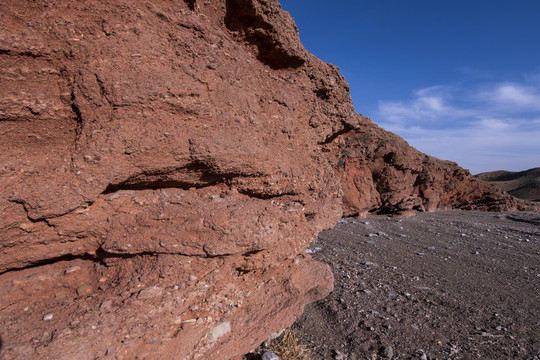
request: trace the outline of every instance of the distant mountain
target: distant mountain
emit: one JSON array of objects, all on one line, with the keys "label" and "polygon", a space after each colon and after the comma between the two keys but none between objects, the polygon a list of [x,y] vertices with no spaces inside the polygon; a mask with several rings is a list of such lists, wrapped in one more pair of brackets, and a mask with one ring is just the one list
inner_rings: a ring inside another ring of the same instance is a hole
[{"label": "distant mountain", "polygon": [[510,194],[518,198],[533,201],[540,202],[540,167],[518,172],[513,172],[502,170],[481,173],[474,176],[475,177],[500,187]]}]

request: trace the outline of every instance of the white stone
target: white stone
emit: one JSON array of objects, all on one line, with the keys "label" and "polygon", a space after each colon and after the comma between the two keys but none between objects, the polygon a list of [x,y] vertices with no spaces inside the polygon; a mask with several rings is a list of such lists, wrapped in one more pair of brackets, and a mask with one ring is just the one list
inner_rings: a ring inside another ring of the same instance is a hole
[{"label": "white stone", "polygon": [[229,333],[231,330],[230,322],[228,321],[223,321],[211,330],[207,332],[206,337],[211,341],[215,341],[221,337]]}]

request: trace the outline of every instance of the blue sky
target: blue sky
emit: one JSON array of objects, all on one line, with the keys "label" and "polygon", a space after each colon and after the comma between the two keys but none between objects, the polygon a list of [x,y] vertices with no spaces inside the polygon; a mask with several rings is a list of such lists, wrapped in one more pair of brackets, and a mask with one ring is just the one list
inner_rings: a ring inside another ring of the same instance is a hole
[{"label": "blue sky", "polygon": [[351,94],[357,112],[369,117],[377,124],[404,137],[414,147],[431,155],[456,162],[473,173],[503,169],[513,171],[518,171],[540,166],[540,0],[371,0],[279,0],[283,8],[291,13],[298,26],[302,42],[307,49],[323,60],[337,65],[351,86]]}]

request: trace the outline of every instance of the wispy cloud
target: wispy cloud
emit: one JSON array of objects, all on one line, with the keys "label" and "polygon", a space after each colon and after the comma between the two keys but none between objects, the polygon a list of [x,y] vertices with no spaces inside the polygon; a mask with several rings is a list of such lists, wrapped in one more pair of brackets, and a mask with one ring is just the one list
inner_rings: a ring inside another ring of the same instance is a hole
[{"label": "wispy cloud", "polygon": [[441,118],[441,117],[450,113],[453,109],[446,104],[446,100],[448,89],[441,86],[435,86],[414,91],[412,100],[404,101],[379,101],[379,113],[385,121],[400,122],[406,119],[420,121],[427,121]]},{"label": "wispy cloud", "polygon": [[522,82],[478,83],[473,87],[465,88],[461,85],[434,86],[413,91],[410,98],[405,100],[380,101],[376,121],[383,127],[404,137],[411,145],[428,154],[457,162],[474,173],[502,169],[517,171],[540,166],[540,82],[534,83],[535,76],[529,76]]},{"label": "wispy cloud", "polygon": [[540,110],[540,89],[532,86],[526,86],[514,83],[505,83],[496,85],[493,89],[479,93],[480,98],[485,100],[494,105],[499,109],[508,109],[512,111],[521,111]]}]

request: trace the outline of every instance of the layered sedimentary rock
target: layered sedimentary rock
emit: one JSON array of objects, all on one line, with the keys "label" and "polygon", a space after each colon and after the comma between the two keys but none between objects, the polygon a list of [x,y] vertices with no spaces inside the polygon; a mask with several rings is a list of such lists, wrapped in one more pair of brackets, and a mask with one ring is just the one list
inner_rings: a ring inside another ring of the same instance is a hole
[{"label": "layered sedimentary rock", "polygon": [[[479,203],[458,185],[468,174],[415,152],[394,136],[382,145],[383,134],[370,121],[354,113],[347,84],[336,67],[321,62],[302,47],[293,20],[274,0],[151,1],[5,1],[0,4],[0,234],[0,359],[146,358],[151,359],[229,359],[251,350],[270,334],[290,325],[306,303],[327,295],[334,283],[328,266],[314,262],[303,250],[322,229],[331,228],[341,215],[373,210],[432,209],[442,206]],[[440,177],[457,184],[452,194],[443,194],[436,183]],[[407,182],[396,181],[400,171],[407,175]],[[418,183],[423,173],[429,181]]]},{"label": "layered sedimentary rock", "polygon": [[[335,67],[327,65],[303,50],[293,21],[275,1],[96,1],[10,1],[1,3],[0,64],[1,208],[0,288],[1,358],[154,358],[229,358],[249,351],[271,334],[289,325],[302,311],[304,304],[326,295],[332,289],[333,279],[329,267],[312,261],[303,251],[321,229],[331,227],[341,215],[340,183],[319,145],[356,121],[344,81]],[[337,100],[325,99],[331,91]]]}]

